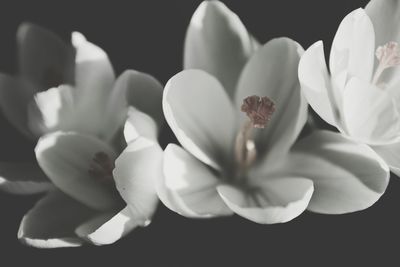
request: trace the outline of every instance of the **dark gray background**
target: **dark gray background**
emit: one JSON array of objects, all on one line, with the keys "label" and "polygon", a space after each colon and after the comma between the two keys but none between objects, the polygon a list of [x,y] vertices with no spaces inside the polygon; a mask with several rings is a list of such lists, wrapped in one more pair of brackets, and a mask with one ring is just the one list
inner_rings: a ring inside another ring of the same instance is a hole
[{"label": "dark gray background", "polygon": [[[40,196],[24,197],[0,193],[0,267],[32,265],[39,266],[243,266],[280,266],[288,264],[302,266],[350,266],[389,266],[388,261],[397,261],[399,248],[400,206],[400,182],[397,177],[393,177],[386,193],[378,203],[368,210],[352,214],[337,216],[320,215],[307,212],[290,223],[277,225],[259,225],[235,216],[209,220],[191,220],[178,216],[161,205],[150,227],[137,230],[114,245],[102,247],[87,247],[71,249],[41,250],[22,246],[16,239],[17,229],[21,218]],[[200,1],[179,0],[149,1],[130,0],[125,2],[109,1],[48,1],[2,2],[0,9],[0,71],[13,73],[15,69],[15,32],[19,24],[24,21],[34,22],[50,29],[67,39],[70,31],[79,30],[91,41],[97,44],[107,51],[118,73],[128,68],[135,69],[150,73],[164,83],[182,67],[182,48],[185,31],[191,16]],[[346,0],[336,1],[248,1],[223,1],[239,15],[249,30],[262,42],[278,36],[288,36],[296,40],[306,48],[319,39],[324,40],[328,49],[338,26],[343,17],[353,9],[365,6],[367,1]],[[26,149],[27,142],[0,116],[0,160],[27,159],[33,157],[31,149]]]}]

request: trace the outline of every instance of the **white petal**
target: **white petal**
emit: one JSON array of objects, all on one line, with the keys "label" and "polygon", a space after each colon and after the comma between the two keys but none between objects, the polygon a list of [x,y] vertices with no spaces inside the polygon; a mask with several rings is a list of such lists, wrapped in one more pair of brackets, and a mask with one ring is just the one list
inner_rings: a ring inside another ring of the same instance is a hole
[{"label": "white petal", "polygon": [[261,48],[254,54],[245,67],[241,75],[238,85],[238,90],[236,96],[236,110],[242,121],[247,120],[246,114],[239,110],[245,98],[252,95],[267,96],[275,102],[275,111],[270,121],[265,129],[256,130],[256,145],[259,155],[263,155],[268,151],[269,155],[283,154],[289,149],[298,136],[304,125],[307,119],[307,104],[301,93],[298,78],[298,64],[303,50],[299,44],[287,38],[278,38],[270,41]]},{"label": "white petal", "polygon": [[307,207],[313,192],[313,184],[309,179],[297,178],[268,178],[263,181],[262,187],[257,188],[251,193],[247,193],[237,188],[226,185],[222,185],[218,186],[218,191],[224,201],[233,211],[239,215],[257,223],[267,224],[282,223],[290,221],[301,214]]},{"label": "white petal", "polygon": [[376,38],[376,46],[382,45],[390,41],[400,42],[400,33],[397,26],[400,21],[400,3],[396,0],[372,0],[366,5],[365,11],[368,15],[372,22],[374,27]]},{"label": "white petal", "polygon": [[374,146],[372,147],[385,161],[390,167],[390,170],[400,177],[400,142],[399,142],[391,144],[378,146]]},{"label": "white petal", "polygon": [[156,180],[162,175],[162,158],[163,152],[157,142],[144,138],[139,138],[128,144],[128,146],[117,159],[114,171],[114,177],[118,191],[127,204],[136,222],[142,225],[148,224],[152,217],[156,209],[158,202],[155,185]]},{"label": "white petal", "polygon": [[345,138],[339,134],[327,131],[317,131],[305,138],[296,145],[288,160],[289,165],[282,170],[286,173],[290,173],[311,179],[314,183],[315,190],[308,208],[312,211],[321,213],[334,214],[346,213],[366,209],[377,201],[384,192],[387,186],[389,179],[389,170],[387,166],[377,154],[367,146],[362,144],[357,143]]},{"label": "white petal", "polygon": [[27,109],[28,105],[36,91],[35,87],[31,84],[25,81],[20,80],[5,74],[0,73],[0,106],[1,110],[8,121],[22,133],[29,138],[33,137],[28,127]]},{"label": "white petal", "polygon": [[129,208],[126,207],[117,213],[105,213],[97,216],[79,226],[76,230],[77,235],[93,244],[98,245],[104,245],[111,244],[117,241],[133,230],[139,224],[135,220]]},{"label": "white petal", "polygon": [[74,60],[75,52],[72,46],[63,42],[61,39],[51,32],[45,29],[30,23],[24,23],[18,28],[17,37],[20,75],[36,85],[38,90],[44,90],[58,85],[64,83],[74,83]]},{"label": "white petal", "polygon": [[129,143],[141,136],[141,137],[145,137],[155,141],[157,140],[158,127],[153,118],[146,114],[132,107],[129,107],[128,115],[128,119],[126,121],[124,128],[124,132],[125,142]]},{"label": "white petal", "polygon": [[230,152],[235,135],[235,112],[229,99],[221,85],[215,78],[203,71],[197,70],[187,70],[179,73],[172,77],[168,82],[164,91],[163,100],[163,106],[164,114],[169,125],[181,144],[191,153],[205,163],[218,169],[225,159],[227,152]]},{"label": "white petal", "polygon": [[40,248],[51,248],[64,247],[79,246],[84,242],[79,237],[75,235],[74,231],[76,227],[93,216],[94,216],[95,212],[83,205],[67,196],[59,191],[57,190],[50,193],[39,201],[23,218],[18,233],[18,238],[24,243],[28,245]]},{"label": "white petal", "polygon": [[357,9],[346,16],[342,21],[333,40],[330,57],[329,65],[332,76],[335,81],[338,88],[343,89],[346,82],[352,77],[357,77],[367,82],[371,82],[374,64],[375,46],[375,35],[372,23],[368,16],[363,9]]},{"label": "white petal", "polygon": [[103,114],[99,115],[99,108],[104,110],[109,100],[110,94],[113,88],[115,79],[115,75],[107,54],[99,47],[87,41],[83,35],[75,31],[72,35],[72,42],[77,51],[76,58],[76,68],[75,75],[76,82],[75,84],[78,91],[81,114],[85,114],[86,118],[97,118]]},{"label": "white petal", "polygon": [[299,65],[298,74],[302,91],[308,102],[314,110],[320,117],[333,126],[337,126],[337,119],[339,112],[334,96],[333,90],[330,79],[325,60],[322,40],[314,44],[307,49],[301,58]]},{"label": "white petal", "polygon": [[112,161],[116,158],[115,152],[107,144],[96,138],[91,136],[70,132],[56,132],[41,137],[35,149],[36,156],[39,164],[51,181],[64,192],[79,201],[95,209],[104,210],[112,209],[119,206],[119,201],[118,194],[113,186],[112,181],[102,181],[101,178],[90,176],[89,172],[94,155],[99,152],[105,152]]},{"label": "white petal", "polygon": [[114,85],[113,89],[109,95],[105,95],[105,106],[98,106],[98,112],[97,116],[100,129],[99,130],[99,134],[100,138],[107,141],[112,140],[119,131],[122,130],[123,125],[126,120],[127,116],[128,108],[126,95],[129,88],[129,79],[125,72],[119,76]]},{"label": "white petal", "polygon": [[39,136],[49,132],[53,132],[58,130],[79,132],[94,135],[109,142],[121,128],[126,118],[127,111],[126,94],[125,80],[122,76],[115,82],[115,88],[110,91],[108,95],[104,94],[102,99],[89,104],[81,98],[83,93],[76,88],[68,85],[63,85],[36,94],[28,109],[29,126],[32,132]]},{"label": "white petal", "polygon": [[397,109],[397,105],[386,90],[381,89],[357,78],[353,78],[348,83],[344,92],[343,107],[343,113],[346,126],[349,135],[358,140],[370,144],[385,144],[399,141],[400,135],[400,115]]},{"label": "white petal", "polygon": [[39,193],[47,191],[53,187],[49,180],[36,163],[27,163],[5,162],[0,162],[0,190],[16,194],[32,194]]},{"label": "white petal", "polygon": [[189,217],[201,217],[220,216],[232,214],[232,212],[224,203],[218,194],[216,188],[221,182],[218,177],[213,174],[208,167],[183,149],[173,144],[169,144],[165,150],[164,155],[164,162],[163,166],[164,176],[159,179],[157,190],[160,198],[167,207],[180,214]]},{"label": "white petal", "polygon": [[73,32],[72,37],[72,43],[76,50],[75,65],[76,63],[75,78],[75,85],[88,93],[93,93],[93,89],[99,93],[106,91],[111,90],[115,77],[114,71],[107,55],[101,48],[86,40],[86,39],[80,32]]},{"label": "white petal", "polygon": [[162,109],[162,101],[163,87],[159,81],[152,76],[148,74],[140,72],[130,70],[125,72],[127,77],[127,98],[128,104],[132,106],[142,112],[152,117],[159,127],[164,123],[164,117]]},{"label": "white petal", "polygon": [[58,130],[76,130],[76,122],[81,117],[77,117],[75,94],[73,87],[66,85],[61,85],[61,86],[37,93],[34,97],[33,101],[28,105],[28,124],[32,132],[39,137],[46,133]]},{"label": "white petal", "polygon": [[221,82],[229,96],[233,98],[236,88],[236,84],[240,73],[244,65],[257,47],[253,45],[254,41],[237,15],[227,8],[222,2],[216,1],[203,1],[193,15],[188,29],[185,41],[184,58],[184,69],[201,69],[209,73],[217,78]]}]

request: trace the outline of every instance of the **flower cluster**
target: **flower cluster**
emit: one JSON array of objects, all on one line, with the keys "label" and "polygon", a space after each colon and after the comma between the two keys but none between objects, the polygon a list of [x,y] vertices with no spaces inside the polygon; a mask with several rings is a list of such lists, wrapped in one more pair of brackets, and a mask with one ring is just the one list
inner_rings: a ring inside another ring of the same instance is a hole
[{"label": "flower cluster", "polygon": [[[271,224],[291,221],[306,210],[328,214],[341,214],[363,210],[374,204],[386,190],[391,171],[400,176],[400,111],[397,86],[400,81],[400,31],[398,27],[400,3],[394,0],[372,0],[365,9],[357,9],[344,18],[333,41],[327,69],[321,40],[304,51],[300,44],[286,37],[275,38],[262,45],[246,29],[237,15],[219,1],[205,1],[197,8],[189,24],[185,41],[183,70],[169,79],[165,86],[148,74],[129,69],[116,77],[107,53],[77,32],[72,33],[71,42],[66,43],[54,34],[36,25],[24,24],[19,27],[17,37],[19,70],[16,75],[0,74],[0,105],[2,113],[17,130],[34,143],[36,160],[32,162],[0,162],[0,190],[18,194],[40,193],[44,195],[22,219],[17,236],[24,244],[41,248],[79,246],[86,243],[101,245],[113,243],[139,226],[147,226],[155,213],[159,200],[172,211],[191,218],[206,218],[236,214],[256,223]],[[339,129],[333,132],[309,125],[308,103],[324,121]],[[159,132],[168,125],[179,142],[162,147],[159,142]]]}]

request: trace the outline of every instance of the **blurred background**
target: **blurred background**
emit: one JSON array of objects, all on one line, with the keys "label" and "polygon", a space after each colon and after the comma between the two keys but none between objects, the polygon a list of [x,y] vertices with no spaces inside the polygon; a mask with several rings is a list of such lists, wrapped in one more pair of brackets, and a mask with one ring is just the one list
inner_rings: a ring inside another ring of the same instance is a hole
[{"label": "blurred background", "polygon": [[[389,266],[391,261],[398,259],[398,241],[400,229],[400,179],[393,176],[386,193],[377,204],[366,211],[338,216],[319,215],[308,212],[289,223],[276,225],[259,225],[236,216],[209,220],[192,220],[181,217],[160,205],[152,224],[146,228],[138,229],[114,245],[99,247],[88,246],[70,249],[40,250],[23,246],[16,238],[20,220],[41,196],[26,197],[0,193],[0,267],[24,266],[28,264],[44,266],[168,266],[307,266]],[[181,0],[156,1],[152,0],[108,1],[3,1],[0,10],[0,72],[16,73],[16,53],[15,32],[20,23],[26,21],[36,23],[53,31],[68,41],[71,31],[79,30],[87,39],[103,48],[108,54],[118,74],[128,68],[150,73],[164,83],[182,68],[182,50],[186,28],[195,9],[201,1]],[[346,14],[359,7],[364,7],[368,1],[352,0],[322,1],[316,0],[290,1],[224,0],[228,7],[238,14],[250,32],[263,43],[274,37],[287,36],[297,41],[306,48],[317,40],[323,40],[328,52],[338,25]],[[0,160],[29,160],[33,158],[33,144],[27,149],[28,142],[0,116]],[[162,140],[167,140],[170,134],[166,131]]]}]

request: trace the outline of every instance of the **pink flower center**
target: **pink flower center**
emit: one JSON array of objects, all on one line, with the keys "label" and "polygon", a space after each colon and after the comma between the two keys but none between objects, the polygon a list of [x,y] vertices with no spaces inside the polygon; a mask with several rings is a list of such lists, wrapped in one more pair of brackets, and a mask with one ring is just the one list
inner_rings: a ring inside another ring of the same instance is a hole
[{"label": "pink flower center", "polygon": [[266,127],[272,116],[275,110],[275,103],[269,98],[265,96],[263,97],[254,95],[245,98],[241,107],[241,111],[245,112],[249,119],[241,128],[236,138],[235,145],[235,156],[236,162],[239,167],[239,171],[242,172],[246,169],[253,164],[257,156],[257,152],[254,140],[252,138],[252,133],[254,128],[262,129]]},{"label": "pink flower center", "polygon": [[249,118],[254,128],[265,128],[275,110],[275,105],[273,101],[265,96],[261,97],[254,95],[248,97],[244,99],[241,107],[241,111],[245,112]]},{"label": "pink flower center", "polygon": [[386,69],[400,65],[400,51],[398,43],[396,42],[391,41],[382,46],[378,47],[375,54],[378,60],[378,66],[373,77],[372,82],[373,84],[378,85],[379,80],[382,74]]},{"label": "pink flower center", "polygon": [[102,152],[96,152],[90,164],[90,167],[88,171],[90,176],[102,182],[113,182],[113,169],[115,168],[114,161],[110,159],[110,158],[106,153]]}]

